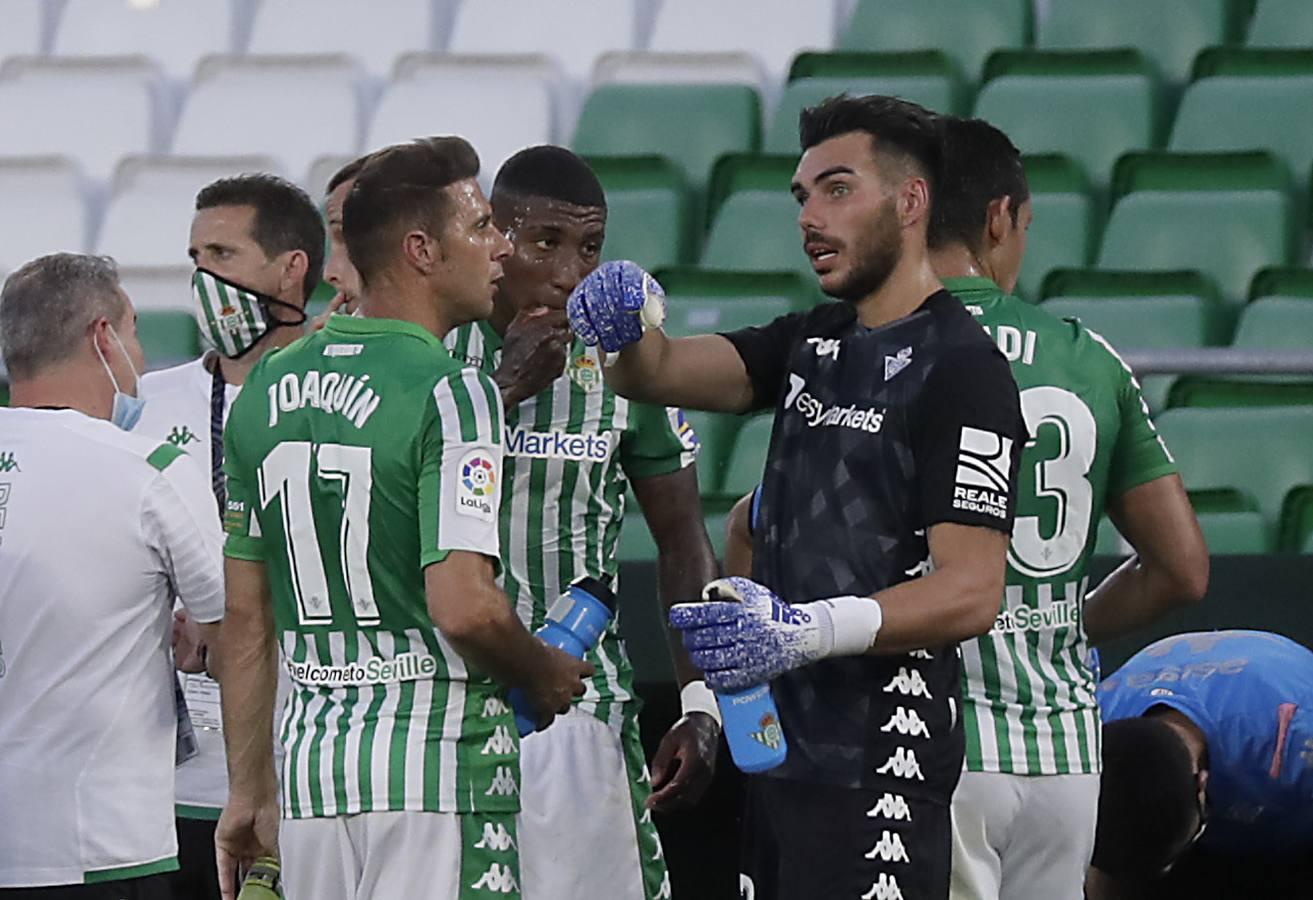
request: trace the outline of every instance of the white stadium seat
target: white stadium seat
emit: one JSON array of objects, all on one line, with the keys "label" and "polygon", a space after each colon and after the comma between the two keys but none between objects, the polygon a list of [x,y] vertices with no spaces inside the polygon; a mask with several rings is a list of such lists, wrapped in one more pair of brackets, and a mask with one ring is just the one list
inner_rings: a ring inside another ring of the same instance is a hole
[{"label": "white stadium seat", "polygon": [[347,155],[332,154],[321,156],[314,160],[304,178],[300,183],[317,203],[324,197],[328,183],[334,175],[346,165],[358,157],[354,155]]},{"label": "white stadium seat", "polygon": [[0,0],[0,22],[4,23],[0,30],[0,61],[9,56],[32,55],[42,53],[43,25],[43,11],[50,5],[44,0]]},{"label": "white stadium seat", "polygon": [[267,155],[279,160],[281,171],[298,174],[306,171],[314,158],[329,153],[352,154],[358,149],[360,137],[360,71],[349,58],[337,56],[251,57],[211,57],[202,62],[182,112],[173,143],[173,152],[182,155]]},{"label": "white stadium seat", "polygon": [[190,265],[149,267],[120,266],[119,272],[121,284],[138,313],[145,312],[172,311],[189,312],[193,310],[190,285],[193,269]]},{"label": "white stadium seat", "polygon": [[746,84],[760,90],[764,88],[764,72],[759,61],[751,54],[739,52],[716,52],[696,53],[690,52],[618,51],[605,54],[597,60],[592,77],[593,84],[620,83],[673,84],[734,83]]},{"label": "white stadium seat", "polygon": [[277,172],[276,161],[266,157],[137,157],[124,160],[115,175],[103,222],[94,245],[97,253],[113,256],[121,265],[132,267],[186,265],[189,234],[197,192],[212,181],[246,172]]},{"label": "white stadium seat", "polygon": [[121,157],[153,151],[161,145],[163,135],[162,82],[157,69],[142,58],[64,60],[12,58],[0,70],[0,157],[58,154],[73,158],[87,177],[100,181],[106,180]]},{"label": "white stadium seat", "polygon": [[370,150],[416,137],[434,135],[459,135],[470,141],[478,152],[482,166],[480,179],[486,191],[502,162],[518,150],[530,145],[553,142],[555,134],[554,112],[559,76],[553,64],[543,57],[466,57],[434,55],[405,57],[398,65],[395,80],[387,87],[379,103],[365,143]]},{"label": "white stadium seat", "polygon": [[566,3],[526,3],[521,0],[464,0],[457,11],[449,45],[451,52],[473,54],[516,54],[537,53],[550,56],[558,62],[569,77],[580,83],[586,82],[596,59],[606,52],[633,48],[635,37],[635,0],[572,0]]},{"label": "white stadium seat", "polygon": [[12,270],[38,256],[57,251],[83,252],[87,244],[87,208],[76,166],[70,161],[56,157],[0,160],[0,254],[0,270]]},{"label": "white stadium seat", "polygon": [[337,53],[353,56],[374,76],[385,77],[396,58],[407,52],[435,49],[436,25],[432,0],[389,0],[373,3],[362,0],[264,0],[255,11],[248,50],[253,54]]},{"label": "white stadium seat", "polygon": [[80,56],[138,54],[148,56],[173,80],[189,80],[198,61],[206,55],[230,52],[233,48],[232,6],[229,0],[170,0],[147,6],[139,6],[116,0],[68,0],[53,38],[52,53],[58,56]]}]

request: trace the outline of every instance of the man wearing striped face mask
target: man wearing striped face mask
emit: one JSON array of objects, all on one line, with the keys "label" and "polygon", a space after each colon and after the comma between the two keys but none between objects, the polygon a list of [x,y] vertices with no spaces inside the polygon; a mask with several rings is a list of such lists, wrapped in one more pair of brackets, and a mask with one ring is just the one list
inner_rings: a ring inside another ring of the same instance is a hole
[{"label": "man wearing striped face mask", "polygon": [[[168,441],[197,459],[210,474],[216,506],[194,512],[198,515],[220,515],[226,501],[222,464],[222,431],[229,410],[251,368],[267,353],[301,337],[306,300],[320,279],[324,264],[325,231],[315,204],[301,189],[273,175],[255,174],[222,179],[205,187],[197,196],[188,252],[197,268],[192,281],[194,310],[202,336],[212,348],[196,360],[143,376],[140,391],[151,401],[133,432]],[[174,654],[184,682],[188,709],[195,729],[198,755],[178,765],[176,783],[180,872],[174,886],[176,895],[205,899],[218,897],[213,845],[213,828],[228,794],[217,685],[203,674],[207,648],[190,639],[195,630],[180,613],[174,626]]]}]

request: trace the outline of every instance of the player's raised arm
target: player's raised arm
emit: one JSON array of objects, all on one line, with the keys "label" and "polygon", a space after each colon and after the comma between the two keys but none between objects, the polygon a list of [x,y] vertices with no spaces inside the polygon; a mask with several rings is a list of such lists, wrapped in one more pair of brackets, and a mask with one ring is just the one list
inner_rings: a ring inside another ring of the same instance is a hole
[{"label": "player's raised arm", "polygon": [[743,358],[728,339],[717,334],[671,339],[660,329],[665,313],[664,292],[652,276],[630,261],[604,263],[578,285],[567,304],[572,329],[586,343],[616,356],[608,358],[607,381],[618,393],[632,400],[695,409],[740,413],[775,399],[758,397]]}]

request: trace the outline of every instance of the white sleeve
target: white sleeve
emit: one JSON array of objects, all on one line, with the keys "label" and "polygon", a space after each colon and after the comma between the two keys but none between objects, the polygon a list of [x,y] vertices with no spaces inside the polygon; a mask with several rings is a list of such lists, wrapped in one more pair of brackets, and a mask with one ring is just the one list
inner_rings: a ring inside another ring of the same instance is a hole
[{"label": "white sleeve", "polygon": [[196,622],[211,623],[222,620],[224,609],[223,560],[222,549],[223,537],[214,496],[194,459],[184,454],[171,462],[153,479],[146,492],[143,511],[143,530],[149,544],[158,553],[176,596]]},{"label": "white sleeve", "polygon": [[503,411],[500,395],[483,374],[470,368],[439,382],[434,392],[442,429],[437,548],[443,551],[464,550],[499,558],[499,515],[503,473],[502,419]]}]

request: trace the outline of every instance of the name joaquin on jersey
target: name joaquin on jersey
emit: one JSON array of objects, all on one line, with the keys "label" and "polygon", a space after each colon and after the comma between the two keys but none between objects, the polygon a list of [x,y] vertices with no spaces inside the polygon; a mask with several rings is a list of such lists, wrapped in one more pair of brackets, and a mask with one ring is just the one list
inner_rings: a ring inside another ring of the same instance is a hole
[{"label": "name joaquin on jersey", "polygon": [[546,459],[558,459],[577,462],[604,462],[611,456],[612,438],[611,433],[573,434],[558,431],[538,432],[516,427],[506,431],[505,452],[512,456]]},{"label": "name joaquin on jersey", "polygon": [[806,379],[790,372],[790,388],[784,403],[784,410],[793,409],[802,415],[809,427],[844,427],[875,434],[881,431],[885,412],[874,407],[842,406],[827,406],[806,390]]}]

